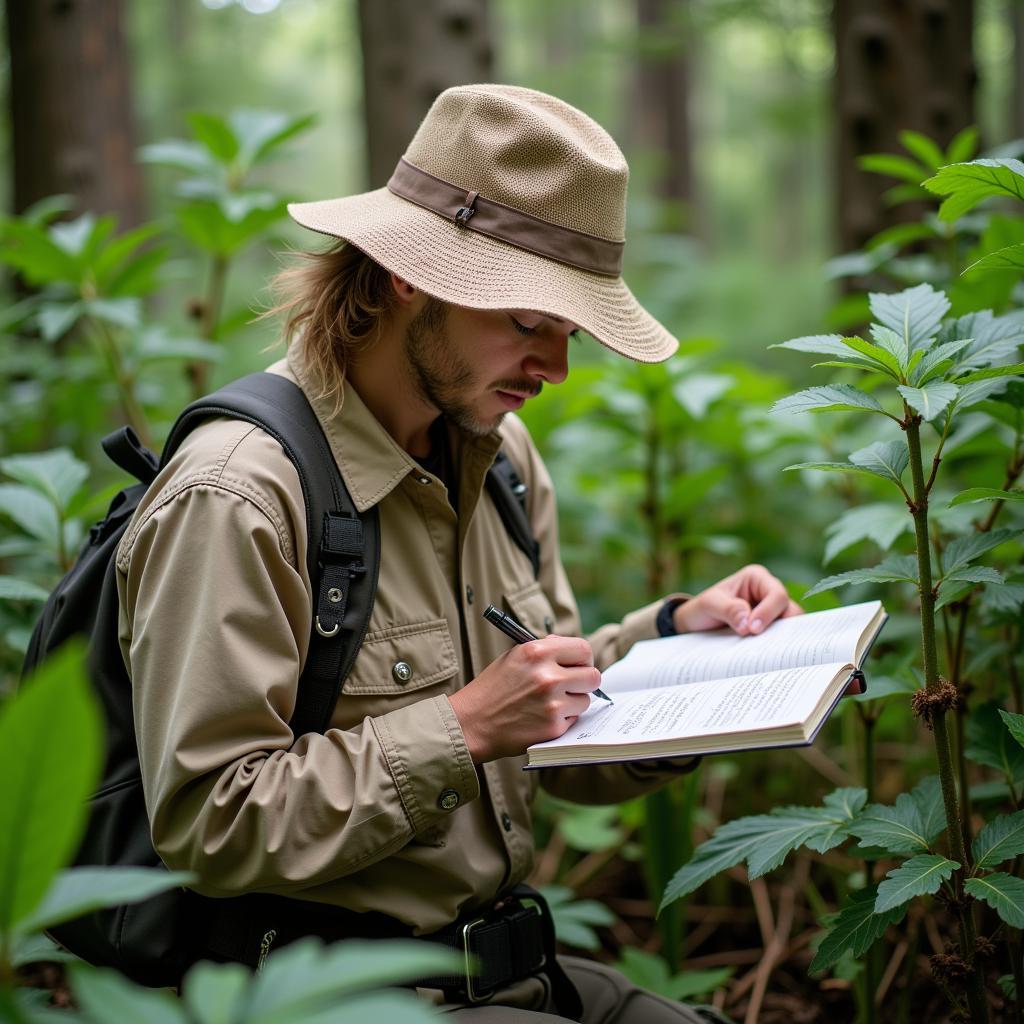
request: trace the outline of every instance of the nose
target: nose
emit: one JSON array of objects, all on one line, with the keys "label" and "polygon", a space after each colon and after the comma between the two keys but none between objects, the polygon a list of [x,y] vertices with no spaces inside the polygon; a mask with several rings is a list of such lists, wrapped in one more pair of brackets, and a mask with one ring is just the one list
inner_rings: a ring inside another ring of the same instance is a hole
[{"label": "nose", "polygon": [[568,374],[568,337],[553,338],[548,335],[534,347],[524,360],[522,366],[524,374],[532,379],[553,384],[558,384],[565,380]]}]

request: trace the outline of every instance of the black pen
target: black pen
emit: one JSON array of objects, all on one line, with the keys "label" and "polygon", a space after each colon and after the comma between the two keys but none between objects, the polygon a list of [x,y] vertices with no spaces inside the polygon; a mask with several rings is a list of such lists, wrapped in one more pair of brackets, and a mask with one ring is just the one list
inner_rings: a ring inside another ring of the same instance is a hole
[{"label": "black pen", "polygon": [[[491,604],[487,606],[483,614],[484,618],[500,630],[517,644],[521,644],[540,639],[514,619]],[[590,692],[595,696],[611,703],[615,703],[599,688]]]}]

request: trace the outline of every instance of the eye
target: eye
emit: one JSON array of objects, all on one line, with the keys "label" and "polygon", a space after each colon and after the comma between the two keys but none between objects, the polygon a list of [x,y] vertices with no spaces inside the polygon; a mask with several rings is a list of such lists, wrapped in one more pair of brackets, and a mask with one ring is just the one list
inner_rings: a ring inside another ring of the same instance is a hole
[{"label": "eye", "polygon": [[529,327],[521,323],[514,317],[510,316],[510,318],[516,331],[523,335],[534,335],[538,332],[536,327]]}]

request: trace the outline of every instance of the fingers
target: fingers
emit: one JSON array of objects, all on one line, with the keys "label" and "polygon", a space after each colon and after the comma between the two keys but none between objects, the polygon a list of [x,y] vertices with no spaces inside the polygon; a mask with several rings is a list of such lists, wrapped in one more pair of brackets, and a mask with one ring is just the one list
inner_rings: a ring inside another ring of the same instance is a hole
[{"label": "fingers", "polygon": [[523,646],[523,651],[528,652],[528,656],[541,660],[551,659],[557,664],[564,667],[585,666],[594,666],[593,651],[588,641],[580,638],[551,635]]}]

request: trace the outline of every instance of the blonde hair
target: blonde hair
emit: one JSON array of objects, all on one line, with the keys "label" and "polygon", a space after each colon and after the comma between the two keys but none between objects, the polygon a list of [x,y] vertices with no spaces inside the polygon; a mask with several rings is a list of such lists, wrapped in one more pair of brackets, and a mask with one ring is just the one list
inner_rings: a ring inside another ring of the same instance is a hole
[{"label": "blonde hair", "polygon": [[315,398],[333,400],[334,415],[342,408],[346,369],[351,355],[370,346],[378,338],[381,325],[392,309],[393,297],[389,272],[353,245],[340,240],[324,252],[297,252],[298,262],[278,273],[270,283],[277,302],[261,316],[285,315],[284,336],[286,343],[300,346],[304,363],[316,386]]}]

